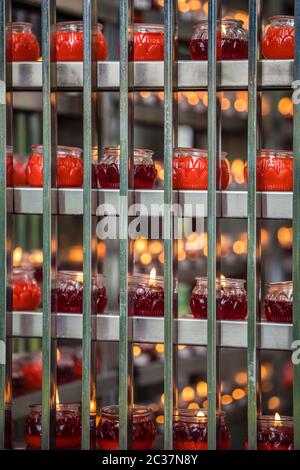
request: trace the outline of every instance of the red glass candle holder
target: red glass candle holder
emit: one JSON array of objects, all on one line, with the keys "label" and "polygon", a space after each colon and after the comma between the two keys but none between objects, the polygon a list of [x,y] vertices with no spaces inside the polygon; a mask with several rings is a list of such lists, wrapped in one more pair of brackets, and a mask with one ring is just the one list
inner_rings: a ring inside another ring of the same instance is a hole
[{"label": "red glass candle holder", "polygon": [[[56,404],[56,432],[55,445],[56,449],[76,449],[80,448],[81,442],[81,408],[80,404],[73,403],[75,404]],[[29,414],[27,417],[25,424],[25,439],[29,449],[41,449],[42,422],[41,405],[31,405]]]},{"label": "red glass candle holder", "polygon": [[[113,147],[104,149],[102,160],[97,164],[94,165],[96,170],[97,179],[99,187],[106,189],[119,189],[120,185],[120,171],[119,167],[120,151],[118,147]],[[154,163],[152,159],[153,153],[151,150],[143,149],[134,149],[134,189],[152,189],[156,181],[157,171]]]},{"label": "red glass candle holder", "polygon": [[40,47],[36,37],[32,31],[32,24],[30,23],[16,22],[11,24],[11,27],[8,27],[6,38],[6,57],[8,62],[20,62],[37,61],[40,56]]},{"label": "red glass candle holder", "polygon": [[292,417],[281,416],[277,419],[272,416],[266,415],[258,418],[257,448],[259,450],[293,450],[293,421]]},{"label": "red glass candle holder", "polygon": [[20,268],[15,268],[13,271],[13,311],[32,311],[36,310],[39,306],[41,301],[41,290],[36,281],[34,277],[34,272],[32,269]]},{"label": "red glass candle holder", "polygon": [[[156,435],[156,429],[152,417],[152,412],[148,407],[142,406],[135,406],[133,410],[132,429],[132,446],[133,450],[150,450],[153,446]],[[97,427],[96,436],[98,447],[102,450],[119,450],[119,406],[108,406],[101,409],[101,420],[100,421]]]},{"label": "red glass candle holder", "polygon": [[[247,32],[243,27],[243,21],[231,19],[225,19],[217,21],[217,60],[246,60],[248,57],[248,39]],[[192,60],[208,60],[208,24],[207,20],[201,20],[194,28],[194,32],[190,44],[189,49]]]},{"label": "red glass candle holder", "polygon": [[[208,186],[208,154],[207,150],[203,150],[191,148],[174,148],[173,163],[173,189],[183,190],[207,190]],[[227,154],[223,151],[222,155],[221,168],[221,187],[223,191],[227,188],[229,181],[229,164],[226,158]],[[219,186],[220,171],[217,167],[217,185]]]},{"label": "red glass candle holder", "polygon": [[160,276],[156,276],[155,280],[152,280],[149,275],[137,274],[129,277],[128,297],[129,295],[128,306],[128,316],[151,316],[160,317],[164,316],[164,279]]},{"label": "red glass candle holder", "polygon": [[270,24],[267,28],[264,37],[262,41],[262,52],[263,56],[267,59],[294,59],[294,17],[290,16],[274,16],[269,18]]},{"label": "red glass candle holder", "polygon": [[13,185],[13,150],[12,146],[7,146],[6,149],[6,183],[7,187],[12,187]]},{"label": "red glass candle holder", "polygon": [[[173,446],[174,450],[208,450],[208,421],[207,410],[203,409],[199,410],[195,409],[179,409],[175,411],[173,418]],[[230,448],[231,438],[226,422],[226,416],[224,411],[217,414],[217,442],[219,450],[226,450]]]},{"label": "red glass candle holder", "polygon": [[[290,151],[272,150],[260,150],[257,156],[257,166],[256,170],[257,186],[258,191],[293,191],[293,155]],[[244,173],[246,182],[248,183],[248,168],[246,162]]]},{"label": "red glass candle holder", "polygon": [[[52,290],[52,309],[54,312],[65,313],[82,313],[83,309],[83,273],[75,271],[59,271]],[[93,285],[92,288],[92,297],[91,301],[92,305],[92,311],[100,314],[104,312],[107,302],[107,292],[104,283],[104,277],[102,274],[98,274],[92,278]]]},{"label": "red glass candle holder", "polygon": [[267,292],[264,303],[264,310],[265,316],[267,321],[271,322],[286,323],[292,323],[293,296],[293,283],[289,281],[285,282],[275,283],[269,283],[267,286]]},{"label": "red glass candle holder", "polygon": [[27,181],[26,170],[28,161],[23,159],[19,157],[15,157],[14,159],[13,166],[13,185],[14,187],[27,185]]},{"label": "red glass candle holder", "polygon": [[[83,21],[68,21],[66,22],[61,22],[54,25],[51,35],[51,60],[55,62],[72,62],[83,61]],[[102,32],[103,28],[102,24],[98,23],[94,28],[93,37],[92,54],[93,52],[93,60],[98,61],[103,61],[107,59],[108,50],[105,38]]]},{"label": "red glass candle holder", "polygon": [[134,61],[164,61],[164,26],[157,24],[134,24]]},{"label": "red glass candle holder", "polygon": [[[217,320],[245,320],[247,316],[247,293],[244,286],[246,282],[243,280],[226,278],[216,282],[217,294]],[[206,277],[196,277],[196,285],[193,289],[190,302],[190,306],[191,312],[195,318],[206,319],[207,317],[207,300],[208,292],[207,294],[208,283]]]},{"label": "red glass candle holder", "polygon": [[[78,148],[67,147],[63,146],[57,146],[57,187],[62,188],[70,187],[77,188],[82,187],[83,181],[83,173],[82,150]],[[32,153],[29,158],[26,173],[29,186],[36,187],[43,187],[43,160],[44,152],[43,145],[32,146]]]}]

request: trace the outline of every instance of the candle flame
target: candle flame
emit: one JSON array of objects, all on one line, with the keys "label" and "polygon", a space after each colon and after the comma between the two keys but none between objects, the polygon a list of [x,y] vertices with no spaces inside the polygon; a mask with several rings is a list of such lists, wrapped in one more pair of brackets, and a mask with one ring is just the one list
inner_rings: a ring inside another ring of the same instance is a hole
[{"label": "candle flame", "polygon": [[150,279],[149,284],[150,286],[154,286],[155,285],[156,275],[156,269],[154,268],[152,268],[150,272]]},{"label": "candle flame", "polygon": [[91,400],[90,403],[90,413],[96,413],[96,402],[95,400]]},{"label": "candle flame", "polygon": [[275,414],[275,420],[276,422],[281,421],[281,418],[279,413],[277,411]]},{"label": "candle flame", "polygon": [[23,255],[23,249],[20,247],[16,247],[13,252],[13,265],[15,266],[19,266],[21,262]]},{"label": "candle flame", "polygon": [[57,350],[57,361],[58,363],[61,359],[61,353],[58,347]]},{"label": "candle flame", "polygon": [[60,403],[58,391],[58,389],[56,389],[56,405],[59,405]]}]

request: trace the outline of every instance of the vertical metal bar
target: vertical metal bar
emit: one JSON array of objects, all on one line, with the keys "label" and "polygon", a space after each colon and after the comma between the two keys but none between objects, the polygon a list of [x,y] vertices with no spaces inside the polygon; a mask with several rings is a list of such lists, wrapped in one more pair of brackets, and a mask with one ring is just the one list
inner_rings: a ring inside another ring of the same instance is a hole
[{"label": "vertical metal bar", "polygon": [[[300,337],[300,102],[294,102],[294,117],[293,140],[294,163],[293,200],[293,339],[299,341]],[[293,389],[293,406],[294,428],[294,448],[300,450],[300,365],[295,362],[293,366],[294,370]],[[295,0],[295,44],[300,45],[300,0]],[[294,80],[300,80],[300,52],[299,47],[295,47],[294,66]]]},{"label": "vertical metal bar", "polygon": [[93,29],[97,21],[96,10],[96,2],[93,0],[85,0],[83,6],[84,36],[83,87],[83,99],[84,107],[83,116],[84,120],[83,124],[84,170],[83,205],[83,339],[82,343],[83,353],[82,396],[82,449],[90,449],[90,411],[91,403],[95,403],[95,386],[93,361],[92,338],[92,313],[91,309],[92,287],[92,266],[96,266],[92,254],[93,249],[92,242],[93,237],[92,230],[93,226],[92,215],[92,158],[93,136],[93,115],[95,96],[93,90],[95,79],[95,64],[93,64],[92,49]]},{"label": "vertical metal bar", "polygon": [[5,403],[6,399],[5,395],[6,385],[6,324],[7,317],[6,313],[7,307],[6,289],[7,281],[7,260],[6,256],[7,230],[7,221],[6,180],[6,9],[5,0],[1,0],[0,9],[0,58],[2,58],[0,61],[0,120],[1,124],[0,129],[0,217],[0,268],[2,273],[0,283],[0,449],[3,449],[5,444],[4,440],[5,436]]},{"label": "vertical metal bar", "polygon": [[256,270],[257,248],[256,198],[256,165],[257,143],[257,86],[258,42],[258,27],[260,7],[260,0],[249,0],[249,47],[248,94],[248,140],[247,144],[248,166],[248,199],[247,203],[248,207],[248,244],[247,267],[248,312],[248,345],[247,356],[248,378],[248,448],[254,450],[257,445],[257,401],[256,390],[257,376],[256,339],[257,299],[257,274]]},{"label": "vertical metal bar", "polygon": [[163,226],[164,248],[164,356],[164,448],[168,450],[172,450],[173,420],[173,409],[176,396],[176,392],[173,381],[175,369],[174,366],[174,358],[173,301],[174,293],[173,258],[173,227],[174,223],[172,209],[172,204],[173,200],[172,193],[172,159],[174,143],[174,104],[173,100],[174,80],[174,64],[175,60],[174,47],[176,2],[173,0],[165,0],[164,5],[164,118],[164,215]]},{"label": "vertical metal bar", "polygon": [[129,89],[132,84],[133,74],[130,52],[129,47],[133,39],[133,27],[132,23],[133,15],[133,0],[123,0],[120,4],[120,43],[122,46],[120,49],[120,215],[119,220],[120,254],[119,275],[120,281],[120,330],[119,353],[119,418],[120,422],[119,443],[120,450],[130,447],[131,436],[127,434],[131,429],[133,399],[132,366],[132,348],[131,344],[132,334],[130,325],[128,321],[128,265],[132,255],[128,235],[128,171],[130,170],[130,180],[132,183],[133,156],[132,147],[132,133],[133,125],[131,111],[132,113],[132,94],[129,94]]},{"label": "vertical metal bar", "polygon": [[216,175],[217,153],[217,140],[218,138],[216,125],[217,121],[217,78],[216,55],[216,40],[217,14],[218,2],[214,0],[209,0],[208,19],[209,32],[208,33],[208,136],[209,181],[208,188],[208,263],[207,267],[208,283],[208,315],[207,330],[208,334],[207,363],[208,401],[208,448],[211,450],[216,449],[216,409],[217,401],[216,397],[217,387],[216,334],[216,258],[217,254],[216,249],[217,238],[216,205]]},{"label": "vertical metal bar", "polygon": [[54,351],[52,339],[53,335],[51,309],[51,279],[56,269],[55,262],[55,253],[56,247],[54,241],[53,234],[56,230],[56,220],[53,225],[52,214],[51,187],[56,185],[56,95],[52,91],[54,76],[51,72],[50,51],[50,33],[51,25],[55,22],[56,2],[52,0],[42,0],[41,8],[42,22],[42,43],[43,65],[43,144],[44,148],[43,167],[43,328],[42,349],[43,363],[42,386],[42,449],[48,449],[54,445],[55,426],[56,384],[56,350]]}]

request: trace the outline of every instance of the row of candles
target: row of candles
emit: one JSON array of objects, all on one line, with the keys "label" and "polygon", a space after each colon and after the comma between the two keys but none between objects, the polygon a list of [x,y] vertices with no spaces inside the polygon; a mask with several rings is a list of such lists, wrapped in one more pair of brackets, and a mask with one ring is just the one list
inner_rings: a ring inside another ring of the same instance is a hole
[{"label": "row of candles", "polygon": [[[156,275],[156,269],[152,268],[150,275],[142,274],[136,274],[129,277],[129,316],[137,316],[163,317],[164,313],[164,278]],[[54,312],[82,314],[83,296],[83,273],[76,271],[58,271],[57,279],[54,283],[52,290],[52,308]],[[222,320],[245,320],[247,316],[247,292],[245,288],[245,281],[240,279],[222,278],[216,281],[217,297],[217,319]],[[285,282],[268,284],[264,305],[264,311],[266,320],[271,322],[292,323],[292,312],[293,286],[292,282]],[[34,277],[34,272],[25,268],[15,268],[13,272],[13,311],[33,311],[39,307],[41,300],[41,289]],[[208,283],[206,277],[197,277],[195,286],[192,291],[190,302],[190,310],[193,317],[203,319],[207,318],[207,287]],[[108,299],[104,276],[100,274],[93,277],[92,298],[92,310],[101,315],[105,310]],[[174,290],[175,311],[177,304],[177,283],[175,283]]]},{"label": "row of candles", "polygon": [[[293,191],[293,155],[291,151],[262,149],[257,153],[257,191]],[[174,148],[173,157],[173,190],[207,190],[208,184],[208,154],[207,150],[192,148]],[[32,187],[43,187],[43,145],[34,145],[27,164],[18,160],[14,161],[12,147],[7,147],[7,186],[21,186],[28,185]],[[57,147],[57,187],[62,188],[72,187],[77,188],[83,186],[83,172],[82,149],[62,146]],[[94,188],[113,189],[119,189],[120,183],[120,147],[110,147],[104,149],[102,158],[99,163],[95,161],[92,166],[92,184]],[[158,172],[153,157],[154,153],[152,150],[135,148],[134,153],[134,189],[152,189],[156,182]],[[230,180],[230,166],[226,152],[222,152],[221,165],[217,169],[217,186],[220,179],[220,186],[222,190],[226,190]],[[246,183],[248,180],[248,169],[246,164],[244,168],[244,176]]]},{"label": "row of candles", "polygon": [[[66,21],[53,26],[51,34],[51,61],[83,61],[83,21]],[[294,51],[294,18],[286,16],[275,16],[270,18],[270,24],[267,28],[262,43],[262,54],[267,59],[293,59]],[[244,21],[226,18],[218,21],[217,42],[217,60],[246,60],[248,56],[248,37],[247,30],[243,28]],[[132,55],[134,61],[164,61],[164,26],[160,24],[142,24],[134,23]],[[33,35],[31,23],[13,23],[7,33],[7,61],[35,61],[40,59],[40,46],[34,33]],[[191,59],[196,60],[208,60],[208,23],[206,19],[195,25],[189,47]],[[99,23],[94,27],[93,42],[93,59],[97,61],[106,60],[108,55],[108,47],[103,34],[103,26]]]},{"label": "row of candles", "polygon": [[[173,416],[173,450],[206,450],[208,446],[208,415],[206,409],[175,409]],[[293,450],[293,417],[280,416],[277,412],[275,416],[265,415],[258,417],[257,442],[257,450]],[[91,406],[90,425],[91,447],[103,450],[119,450],[119,406],[107,406],[102,409],[98,418],[94,407]],[[65,404],[56,403],[56,425],[55,448],[60,449],[79,449],[81,444],[81,405],[77,403]],[[156,429],[152,416],[152,410],[146,406],[135,406],[133,410],[132,429],[132,450],[150,450],[155,445]],[[28,449],[40,449],[42,432],[42,412],[41,405],[31,405],[29,414],[26,419],[25,426],[25,439]],[[227,425],[225,412],[221,411],[217,413],[217,445],[220,450],[230,449],[231,443],[231,435]],[[6,406],[6,421],[5,448],[12,448],[11,408]],[[244,445],[247,450],[247,438]]]}]

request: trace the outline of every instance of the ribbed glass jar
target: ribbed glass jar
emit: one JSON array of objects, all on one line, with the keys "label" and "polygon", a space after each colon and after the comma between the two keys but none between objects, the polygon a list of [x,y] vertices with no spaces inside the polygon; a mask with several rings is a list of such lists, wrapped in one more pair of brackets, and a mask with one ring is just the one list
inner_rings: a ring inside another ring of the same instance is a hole
[{"label": "ribbed glass jar", "polygon": [[[248,57],[248,37],[247,32],[243,27],[243,21],[232,19],[217,20],[217,60],[246,60]],[[194,60],[208,60],[208,20],[203,20],[195,25],[189,48],[191,57]]]},{"label": "ribbed glass jar", "polygon": [[[245,320],[247,316],[247,293],[245,287],[245,280],[227,278],[216,282],[217,296],[217,320]],[[191,312],[195,318],[203,319],[207,318],[207,310],[208,284],[207,277],[195,277],[196,284],[192,291],[190,302],[190,306]]]},{"label": "ribbed glass jar", "polygon": [[[206,409],[178,409],[174,411],[173,420],[173,446],[174,450],[208,450],[208,415]],[[219,412],[217,415],[217,445],[219,450],[226,450],[230,448],[231,438],[226,422],[226,416],[225,412]]]},{"label": "ribbed glass jar", "polygon": [[[156,435],[156,429],[153,421],[151,409],[145,406],[135,406],[133,410],[132,429],[132,446],[133,450],[148,450],[152,449]],[[101,418],[96,431],[96,436],[98,447],[102,450],[119,450],[119,406],[108,406],[101,409]]]},{"label": "ribbed glass jar", "polygon": [[295,24],[293,16],[274,16],[269,18],[270,23],[266,30],[264,37],[262,41],[262,53],[265,59],[294,59],[294,28]]},{"label": "ribbed glass jar", "polygon": [[286,323],[292,323],[293,295],[293,284],[290,280],[285,282],[271,283],[267,284],[267,292],[265,297],[264,306],[264,310],[265,316],[267,321],[271,322]]}]

